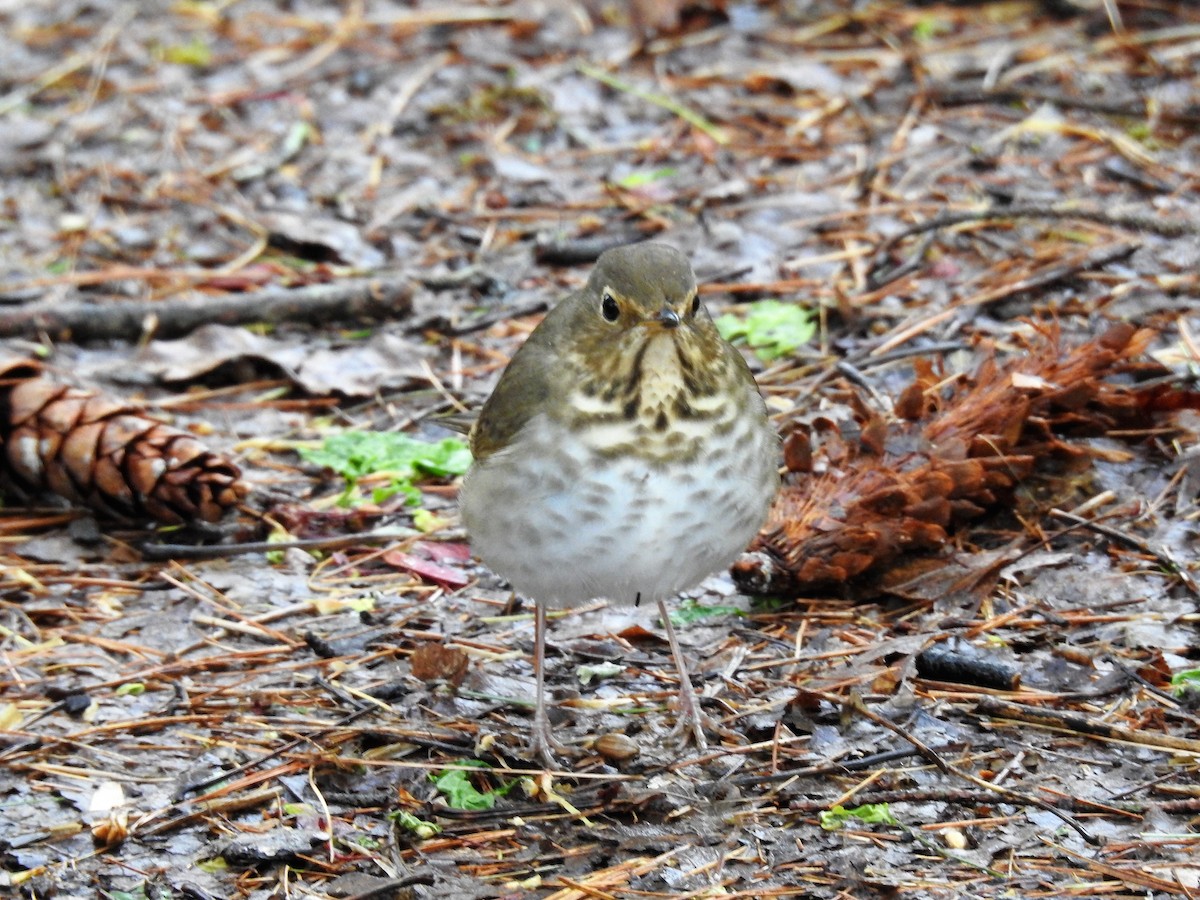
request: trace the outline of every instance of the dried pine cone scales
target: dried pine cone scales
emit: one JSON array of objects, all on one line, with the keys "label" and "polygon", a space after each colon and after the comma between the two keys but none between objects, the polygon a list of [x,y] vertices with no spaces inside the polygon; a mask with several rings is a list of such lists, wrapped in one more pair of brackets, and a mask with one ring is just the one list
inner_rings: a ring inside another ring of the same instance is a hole
[{"label": "dried pine cone scales", "polygon": [[189,433],[162,423],[129,406],[90,392],[61,385],[38,375],[38,366],[27,359],[0,365],[0,429],[6,473],[15,486],[28,493],[49,491],[108,517],[132,521],[151,519],[168,525],[198,521],[214,522],[246,496],[248,489],[237,466],[207,448]]},{"label": "dried pine cone scales", "polygon": [[1121,323],[1092,340],[1075,347],[1065,346],[1056,327],[1043,325],[1028,338],[1024,353],[1002,362],[988,355],[973,373],[948,383],[943,372],[929,362],[915,360],[916,380],[898,397],[893,420],[885,421],[861,403],[862,434],[877,435],[871,443],[831,442],[819,467],[813,464],[814,447],[803,430],[792,433],[784,444],[791,471],[765,525],[748,552],[731,568],[734,579],[745,591],[795,596],[837,588],[859,579],[878,578],[905,553],[943,549],[955,529],[1007,499],[1040,461],[1052,456],[1087,460],[1087,448],[1069,439],[1071,434],[1103,434],[1127,424],[1139,428],[1149,425],[1161,386],[1147,388],[1107,381],[1111,375],[1156,365],[1141,360],[1155,335],[1152,331]]}]

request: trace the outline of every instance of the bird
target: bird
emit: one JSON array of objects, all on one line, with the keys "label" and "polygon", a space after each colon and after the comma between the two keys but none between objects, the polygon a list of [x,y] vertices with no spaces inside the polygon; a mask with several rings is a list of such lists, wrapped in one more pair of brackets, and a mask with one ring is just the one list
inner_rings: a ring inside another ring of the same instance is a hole
[{"label": "bird", "polygon": [[679,677],[678,732],[701,748],[707,747],[701,715],[665,601],[731,564],[746,547],[765,519],[779,484],[780,443],[751,370],[741,353],[721,336],[702,302],[688,256],[668,244],[650,241],[612,248],[600,255],[585,284],[554,306],[513,355],[467,436],[473,460],[459,490],[461,515],[475,555],[519,594],[535,602],[534,659],[536,701],[529,752],[553,769],[557,747],[546,712],[544,660],[547,610],[577,606],[600,598],[615,603],[656,602]]}]

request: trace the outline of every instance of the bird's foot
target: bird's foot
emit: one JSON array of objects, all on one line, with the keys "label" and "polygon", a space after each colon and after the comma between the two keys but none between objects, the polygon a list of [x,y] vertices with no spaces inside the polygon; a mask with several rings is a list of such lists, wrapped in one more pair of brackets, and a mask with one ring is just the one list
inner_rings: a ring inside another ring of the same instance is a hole
[{"label": "bird's foot", "polygon": [[557,757],[563,752],[563,748],[553,736],[548,717],[543,706],[539,704],[536,710],[528,749],[529,757],[535,761],[539,759],[548,769],[559,769],[561,765]]},{"label": "bird's foot", "polygon": [[707,750],[708,743],[704,728],[704,715],[693,688],[685,673],[681,673],[683,677],[680,682],[680,688],[677,700],[678,713],[676,722],[671,735],[682,744],[692,743],[699,750]]},{"label": "bird's foot", "polygon": [[669,616],[669,612],[664,602],[660,600],[658,606],[660,615],[679,677],[678,716],[674,734],[685,743],[691,738],[698,750],[706,750],[708,745],[703,726],[703,714],[689,677],[683,652],[679,643]]}]

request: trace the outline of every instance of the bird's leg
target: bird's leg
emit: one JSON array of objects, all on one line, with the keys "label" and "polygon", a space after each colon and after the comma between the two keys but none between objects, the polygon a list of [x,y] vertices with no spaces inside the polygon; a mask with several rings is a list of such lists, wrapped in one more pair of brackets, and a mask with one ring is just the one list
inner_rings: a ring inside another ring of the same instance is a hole
[{"label": "bird's leg", "polygon": [[544,656],[546,625],[546,610],[543,603],[535,602],[535,640],[534,663],[536,686],[536,705],[530,747],[531,755],[539,757],[548,768],[555,769],[559,765],[553,752],[559,747],[552,734],[545,704]]},{"label": "bird's leg", "polygon": [[661,598],[658,602],[659,613],[662,620],[679,678],[679,714],[677,731],[686,738],[689,727],[698,749],[707,749],[707,742],[702,725],[702,714],[688,674],[683,653],[676,636],[665,602]]}]

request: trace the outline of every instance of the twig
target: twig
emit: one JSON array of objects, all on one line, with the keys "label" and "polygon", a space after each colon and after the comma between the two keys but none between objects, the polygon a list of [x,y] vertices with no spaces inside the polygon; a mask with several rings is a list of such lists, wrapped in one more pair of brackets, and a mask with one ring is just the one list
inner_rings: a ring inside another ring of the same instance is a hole
[{"label": "twig", "polygon": [[1178,882],[1168,881],[1143,871],[1111,865],[1086,856],[1060,844],[1054,842],[1043,836],[1042,840],[1046,845],[1063,854],[1083,862],[1085,869],[1117,880],[1127,885],[1144,889],[1147,896],[1162,894],[1180,895],[1186,898],[1195,896]]},{"label": "twig", "polygon": [[911,347],[901,347],[886,353],[862,359],[855,358],[855,364],[858,369],[865,370],[881,366],[900,360],[916,356],[957,353],[971,349],[970,345],[961,341],[946,341]]},{"label": "twig", "polygon": [[907,259],[890,268],[884,268],[886,253],[895,245],[889,242],[876,250],[869,268],[864,286],[867,292],[876,291],[908,275],[918,272],[921,268],[926,255],[937,237],[932,231],[922,239],[918,248],[909,254]]},{"label": "twig", "polygon": [[[1145,691],[1169,704],[1178,712],[1181,706],[1179,698],[1153,684],[1147,679],[1128,666],[1112,652],[1104,655],[1106,661],[1124,674],[1131,682],[1139,685]],[[1194,716],[1187,717],[1195,723],[1200,724],[1200,719]]]},{"label": "twig", "polygon": [[[992,289],[961,300],[961,305],[982,305],[1020,293],[1047,286],[1083,271],[1101,267],[1130,255],[1138,249],[1140,244],[1136,242],[1126,242],[1115,245],[1105,245],[1080,253],[1060,264],[1047,266],[1023,278],[1002,284]],[[868,281],[868,288],[872,290],[891,281],[895,277],[890,270],[880,268],[891,245],[890,241],[877,252]],[[923,254],[929,245],[926,240],[918,253]]]},{"label": "twig", "polygon": [[1102,246],[1077,255],[1058,265],[1052,265],[1039,270],[1030,275],[963,299],[962,305],[982,305],[1046,287],[1082,272],[1092,270],[1132,255],[1141,245],[1137,241],[1109,246]]},{"label": "twig", "polygon": [[252,623],[247,623],[198,613],[194,613],[191,622],[241,634],[262,640],[270,640],[273,644],[290,643],[276,632],[264,629]]},{"label": "twig", "polygon": [[415,531],[380,530],[379,531],[330,537],[273,542],[262,541],[223,545],[143,544],[138,549],[143,559],[151,561],[221,559],[250,554],[276,552],[290,549],[313,550],[335,550],[350,546],[383,543],[408,539],[416,535]]},{"label": "twig", "polygon": [[34,96],[88,65],[107,51],[110,45],[115,42],[138,11],[138,3],[127,3],[118,7],[110,22],[100,31],[92,47],[71,54],[32,81],[19,87],[0,99],[0,117],[30,101]]},{"label": "twig", "polygon": [[376,898],[406,896],[408,892],[402,892],[400,889],[416,885],[433,885],[437,881],[432,874],[417,874],[389,880],[381,883],[365,891],[347,896],[343,900],[376,900]]},{"label": "twig", "polygon": [[1130,254],[1138,248],[1134,245],[1127,243],[1111,247],[1102,247],[1084,252],[1063,263],[1042,268],[1023,278],[1003,284],[996,288],[963,298],[954,304],[916,321],[902,322],[871,346],[863,348],[849,358],[856,362],[855,355],[888,354],[894,349],[943,322],[953,318],[964,307],[983,305],[1048,286],[1084,271],[1100,267]]},{"label": "twig", "polygon": [[1200,797],[1194,797],[1185,799],[1172,801],[1163,801],[1156,804],[1156,806],[1161,812],[1184,814],[1193,814],[1200,813]]},{"label": "twig", "polygon": [[581,73],[598,81],[615,90],[626,93],[664,109],[702,131],[720,145],[727,145],[731,141],[726,132],[699,114],[666,95],[642,89],[589,64],[579,63],[578,69]]},{"label": "twig", "polygon": [[1083,527],[1108,537],[1149,556],[1158,561],[1165,569],[1178,577],[1193,595],[1200,596],[1200,587],[1189,572],[1163,548],[1156,550],[1144,541],[1122,531],[1059,509],[1055,508],[1048,511],[1051,516],[1073,523],[1073,527]]},{"label": "twig", "polygon": [[618,233],[572,239],[540,241],[535,245],[534,252],[535,259],[542,264],[563,266],[576,265],[594,262],[606,250],[641,239],[638,235]]},{"label": "twig", "polygon": [[179,336],[211,322],[233,325],[253,322],[320,321],[404,316],[411,310],[412,288],[408,278],[390,276],[377,278],[351,279],[329,284],[316,284],[294,289],[280,288],[223,296],[185,297],[161,301],[124,301],[100,304],[88,301],[40,304],[30,307],[0,311],[0,338],[49,336],[78,342],[111,339],[136,340],[148,331],[162,337]]},{"label": "twig", "polygon": [[379,712],[376,706],[363,706],[337,720],[325,727],[287,742],[268,753],[228,770],[224,770],[210,777],[183,785],[176,791],[175,796],[181,798],[209,787],[219,782],[231,779],[245,773],[298,747],[328,735],[360,718],[369,712]]},{"label": "twig", "polygon": [[1008,87],[993,89],[966,88],[950,86],[931,86],[928,91],[928,99],[943,106],[970,105],[984,103],[1005,105],[1017,102],[1047,103],[1062,109],[1072,108],[1126,118],[1151,118],[1188,124],[1200,124],[1200,116],[1194,111],[1175,109],[1155,104],[1149,98],[1139,97],[1126,101],[1099,100],[1087,97],[1069,95],[1061,92],[1029,88]]},{"label": "twig", "polygon": [[151,816],[140,820],[134,826],[135,831],[146,836],[160,835],[214,814],[227,814],[261,806],[276,800],[282,795],[282,789],[278,787],[266,787],[250,793],[238,796],[197,802],[192,810],[147,828],[142,826],[151,820]]},{"label": "twig", "polygon": [[978,701],[976,708],[980,713],[1046,727],[1064,730],[1100,739],[1120,741],[1133,744],[1200,755],[1200,740],[1179,737],[1136,730],[1096,720],[1080,714],[1031,707],[985,696]]},{"label": "twig", "polygon": [[[1097,846],[1101,844],[1101,840],[1082,827],[1072,816],[1040,798],[993,783],[953,766],[915,736],[901,726],[871,710],[856,696],[851,703],[856,712],[896,734],[917,748],[920,753],[944,773],[956,777],[1015,802],[1036,806],[1056,816],[1080,835],[1087,843]],[[839,698],[828,696],[830,702],[838,702]]]},{"label": "twig", "polygon": [[929,231],[969,223],[1023,218],[1080,219],[1110,226],[1148,232],[1167,237],[1182,237],[1200,232],[1200,224],[1179,219],[1165,219],[1152,214],[1118,213],[1100,208],[1083,206],[1073,203],[1040,205],[1034,204],[1018,204],[975,210],[947,212],[927,221],[915,224],[891,236],[881,244],[878,252],[887,250],[909,237]]},{"label": "twig", "polygon": [[[877,768],[882,764],[908,758],[917,754],[916,750],[910,747],[877,753],[855,759],[780,771],[767,774],[741,776],[728,779],[729,784],[736,786],[764,784],[772,782],[789,780],[795,778],[821,776]],[[946,744],[938,749],[943,751],[958,749],[962,746]]]}]

